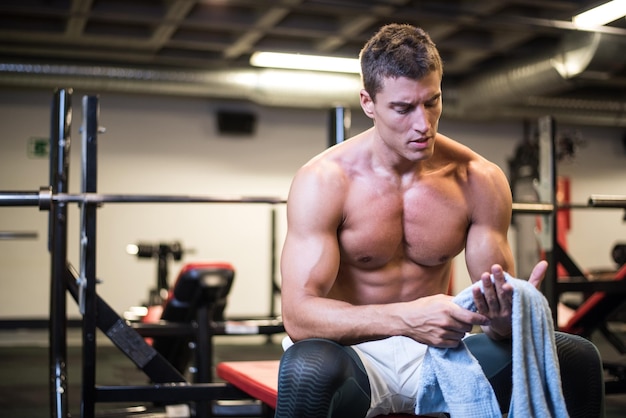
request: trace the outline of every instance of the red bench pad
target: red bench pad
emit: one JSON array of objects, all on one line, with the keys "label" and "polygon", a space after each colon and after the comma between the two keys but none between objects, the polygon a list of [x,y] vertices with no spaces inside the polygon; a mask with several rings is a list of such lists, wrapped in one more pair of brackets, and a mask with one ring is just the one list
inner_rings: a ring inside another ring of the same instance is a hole
[{"label": "red bench pad", "polygon": [[[279,361],[275,360],[268,361],[244,361],[222,362],[217,365],[216,372],[218,376],[246,393],[252,397],[261,401],[274,409],[276,408],[277,396],[278,377]],[[414,415],[400,414],[392,414],[387,417],[393,417],[400,418],[404,417],[409,418],[415,417]]]},{"label": "red bench pad", "polygon": [[219,363],[216,368],[216,372],[217,376],[230,383],[254,398],[259,400],[275,409],[277,400],[278,373],[279,361],[274,360],[272,361],[246,361],[224,362]]}]

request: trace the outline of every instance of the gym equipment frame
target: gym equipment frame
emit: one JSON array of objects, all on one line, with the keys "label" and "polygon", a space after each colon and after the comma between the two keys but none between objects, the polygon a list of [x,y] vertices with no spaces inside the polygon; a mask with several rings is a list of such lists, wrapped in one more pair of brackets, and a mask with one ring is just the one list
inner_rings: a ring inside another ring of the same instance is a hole
[{"label": "gym equipment frame", "polygon": [[[82,318],[82,373],[80,415],[84,418],[94,418],[97,402],[155,402],[162,405],[195,402],[196,416],[213,417],[212,402],[220,400],[251,400],[250,396],[230,384],[211,382],[210,363],[200,357],[212,354],[212,335],[230,335],[228,322],[215,323],[210,321],[205,310],[198,314],[198,324],[172,324],[132,327],[96,294],[96,209],[105,203],[254,203],[274,205],[285,200],[266,197],[238,197],[147,195],[97,195],[97,172],[98,98],[94,96],[83,96],[82,147],[82,185],[80,194],[68,194],[71,111],[71,89],[60,89],[54,92],[51,123],[50,184],[36,192],[0,192],[0,206],[38,206],[40,210],[49,210],[49,237],[48,248],[51,255],[50,280],[49,361],[50,389],[50,417],[65,418],[69,417],[67,366],[67,314],[66,297],[67,291],[77,301]],[[149,379],[151,384],[136,386],[97,386],[95,381],[96,359],[96,328],[100,329]],[[203,372],[196,375],[200,382],[191,383],[154,348],[145,341],[144,336],[193,336],[196,344],[196,361],[202,363]],[[67,261],[68,227],[68,206],[72,202],[80,206],[80,267],[78,271]],[[279,321],[262,320],[255,328],[254,334],[267,335],[283,332],[284,328]],[[272,297],[278,288],[272,271]],[[274,211],[272,211],[272,226],[274,227]]]},{"label": "gym equipment frame", "polygon": [[[622,266],[612,277],[595,280],[590,280],[574,261],[558,241],[557,226],[557,211],[565,209],[592,209],[602,208],[626,210],[626,196],[614,195],[591,195],[586,205],[576,204],[557,204],[556,145],[556,131],[554,118],[548,116],[538,119],[539,147],[538,177],[537,192],[541,203],[530,205],[538,205],[536,213],[540,215],[542,225],[538,236],[540,246],[549,265],[542,287],[542,291],[548,300],[553,315],[554,323],[558,325],[558,305],[561,294],[568,292],[579,292],[598,295],[599,292],[611,293],[613,302],[626,301],[626,281],[623,276],[626,267]],[[605,362],[605,368],[616,380],[605,380],[605,393],[626,393],[626,366],[612,365]],[[626,354],[624,344],[611,334],[603,323],[602,318],[594,318],[594,321],[585,321],[586,324],[593,324],[595,329],[599,329],[604,335],[622,354]],[[580,328],[575,333],[586,338],[590,337],[591,330],[590,325],[586,329]],[[567,273],[568,277],[558,277],[558,265],[563,267]],[[599,314],[599,311],[588,310],[587,314]],[[566,326],[565,332],[574,332]],[[515,210],[514,203],[514,213],[520,213]]]}]

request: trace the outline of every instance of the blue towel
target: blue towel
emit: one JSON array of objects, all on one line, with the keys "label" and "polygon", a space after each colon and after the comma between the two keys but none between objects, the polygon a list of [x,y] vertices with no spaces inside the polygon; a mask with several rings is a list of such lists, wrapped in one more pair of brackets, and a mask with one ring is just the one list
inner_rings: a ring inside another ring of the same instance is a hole
[{"label": "blue towel", "polygon": [[[559,366],[554,337],[554,329],[550,309],[546,299],[535,287],[526,281],[506,276],[506,281],[514,286],[512,314],[513,382],[512,397],[508,417],[513,418],[542,417],[568,417],[562,391]],[[452,418],[485,418],[502,416],[493,390],[476,359],[472,355],[462,341],[456,348],[449,349],[429,347],[424,358],[421,374],[423,384],[418,393],[415,411],[417,415],[440,412],[449,412]],[[455,297],[454,301],[462,307],[476,311],[470,286]]]}]

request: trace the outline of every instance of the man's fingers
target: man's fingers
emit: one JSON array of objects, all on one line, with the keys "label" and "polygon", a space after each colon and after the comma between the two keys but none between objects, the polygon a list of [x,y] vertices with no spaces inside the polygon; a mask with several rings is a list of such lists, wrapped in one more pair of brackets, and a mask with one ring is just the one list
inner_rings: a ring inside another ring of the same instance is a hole
[{"label": "man's fingers", "polygon": [[490,325],[490,319],[484,314],[479,310],[478,312],[474,312],[460,307],[452,313],[452,317],[461,324],[465,324],[468,328],[466,331],[470,331],[473,325]]},{"label": "man's fingers", "polygon": [[544,278],[547,271],[548,265],[547,261],[542,260],[534,267],[529,277],[528,282],[532,284],[535,288],[539,288]]},{"label": "man's fingers", "polygon": [[476,308],[478,313],[485,315],[487,315],[489,311],[489,308],[486,303],[483,295],[481,289],[477,286],[475,286],[472,291],[473,293],[473,297]]},{"label": "man's fingers", "polygon": [[489,317],[493,317],[493,315],[498,315],[504,312],[510,312],[511,306],[511,300],[513,292],[512,286],[506,282],[505,273],[500,265],[494,264],[491,269],[491,273],[486,272],[481,275],[482,293],[480,288],[475,287],[473,291],[474,301],[478,312]]},{"label": "man's fingers", "polygon": [[481,276],[484,298],[487,305],[487,311],[482,312],[485,314],[499,312],[501,308],[500,298],[502,293],[502,286],[505,282],[505,278],[503,270],[500,265],[494,264],[491,269],[491,275],[486,273]]}]

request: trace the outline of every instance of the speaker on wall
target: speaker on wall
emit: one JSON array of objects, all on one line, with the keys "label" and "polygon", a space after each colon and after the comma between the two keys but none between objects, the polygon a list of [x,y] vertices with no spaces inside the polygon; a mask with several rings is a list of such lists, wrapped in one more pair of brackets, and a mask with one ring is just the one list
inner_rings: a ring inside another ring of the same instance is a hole
[{"label": "speaker on wall", "polygon": [[217,125],[219,134],[234,135],[252,135],[254,132],[256,124],[256,115],[250,112],[223,110],[217,110]]}]

